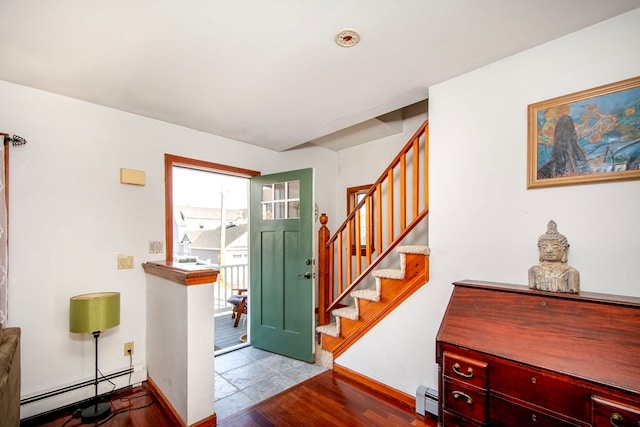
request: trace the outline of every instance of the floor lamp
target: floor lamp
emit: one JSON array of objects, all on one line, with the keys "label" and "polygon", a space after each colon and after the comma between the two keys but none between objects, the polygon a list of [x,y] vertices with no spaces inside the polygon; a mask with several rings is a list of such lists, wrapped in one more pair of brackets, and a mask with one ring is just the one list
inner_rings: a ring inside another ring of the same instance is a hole
[{"label": "floor lamp", "polygon": [[98,398],[98,339],[100,332],[119,325],[120,321],[120,293],[116,292],[102,292],[98,293],[84,294],[71,297],[70,302],[70,333],[92,333],[95,341],[95,378],[94,382],[95,390],[94,401],[92,405],[82,410],[81,415],[81,419],[83,423],[89,423],[100,419],[108,415],[111,411],[111,407],[110,403],[99,403]]}]

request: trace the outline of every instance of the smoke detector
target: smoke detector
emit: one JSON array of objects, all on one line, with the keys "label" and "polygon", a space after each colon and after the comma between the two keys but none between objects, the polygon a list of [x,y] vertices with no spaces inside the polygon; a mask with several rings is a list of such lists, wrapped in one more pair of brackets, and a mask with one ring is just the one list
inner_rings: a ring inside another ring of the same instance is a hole
[{"label": "smoke detector", "polygon": [[357,30],[353,29],[343,29],[336,35],[335,40],[338,45],[342,47],[351,47],[357,44],[360,40],[360,35]]}]

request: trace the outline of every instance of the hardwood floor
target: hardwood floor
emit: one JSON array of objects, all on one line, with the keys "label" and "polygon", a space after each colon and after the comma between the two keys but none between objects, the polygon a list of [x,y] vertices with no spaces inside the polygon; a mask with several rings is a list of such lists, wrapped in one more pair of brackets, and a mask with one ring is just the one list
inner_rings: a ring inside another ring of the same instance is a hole
[{"label": "hardwood floor", "polygon": [[340,374],[330,371],[325,372],[219,422],[217,427],[266,427],[293,426],[354,427],[358,426],[375,427],[401,426],[434,427],[438,424],[434,418],[421,416],[411,408],[378,394]]},{"label": "hardwood floor", "polygon": [[[418,415],[413,409],[370,390],[348,378],[332,371],[327,371],[223,420],[217,423],[217,427],[288,427],[292,426],[353,427],[384,427],[393,426],[434,427],[438,424],[434,418]],[[96,424],[85,424],[89,426],[103,425],[109,427],[174,427],[167,413],[156,399],[150,394],[149,387],[145,384],[115,395],[111,401],[113,408],[112,415]],[[82,425],[80,419],[71,417],[76,408],[67,408],[61,411],[22,422],[21,427],[73,427]]]},{"label": "hardwood floor", "polygon": [[72,427],[84,425],[89,426],[126,427],[175,427],[167,413],[156,398],[152,395],[147,384],[143,382],[141,386],[119,390],[111,398],[112,411],[107,417],[95,423],[82,424],[81,419],[73,415],[78,409],[82,409],[90,405],[84,404],[65,408],[32,418],[21,421],[20,427]]}]

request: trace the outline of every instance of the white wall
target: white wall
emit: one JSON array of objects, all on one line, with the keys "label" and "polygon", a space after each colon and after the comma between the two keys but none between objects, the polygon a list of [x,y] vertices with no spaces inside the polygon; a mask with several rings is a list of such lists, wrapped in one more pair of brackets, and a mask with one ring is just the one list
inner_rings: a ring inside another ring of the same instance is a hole
[{"label": "white wall", "polygon": [[[321,210],[333,214],[335,206],[336,153],[317,147],[279,153],[231,140],[2,81],[0,85],[0,128],[3,132],[20,135],[28,140],[27,146],[11,148],[10,180],[9,326],[22,326],[22,396],[26,397],[93,377],[94,361],[91,337],[68,333],[68,300],[75,294],[108,290],[121,292],[121,325],[102,334],[100,341],[100,368],[105,373],[129,367],[129,359],[123,355],[123,342],[135,341],[134,364],[140,365],[143,378],[146,355],[146,311],[145,276],[140,264],[145,261],[163,259],[165,254],[148,255],[148,241],[164,239],[164,152],[268,173],[310,167],[315,168],[316,200]],[[146,171],[145,187],[119,184],[120,167]],[[116,270],[116,252],[135,256],[135,269]],[[48,408],[46,401],[23,407],[22,417],[29,416]]]},{"label": "white wall", "polygon": [[402,124],[402,132],[371,142],[355,146],[338,152],[338,180],[335,194],[338,218],[332,218],[337,222],[332,229],[330,222],[328,226],[331,231],[335,231],[335,227],[339,226],[346,217],[346,189],[352,187],[373,184],[391,161],[419,128],[427,117],[427,100],[413,105],[405,110],[405,117]]},{"label": "white wall", "polygon": [[430,189],[429,242],[431,250],[431,281],[338,359],[337,363],[412,395],[420,383],[437,389],[437,367],[435,363],[435,337],[452,288],[451,282],[465,278],[504,282],[527,285],[527,268],[538,263],[537,238],[546,231],[547,220],[554,219],[570,243],[569,264],[580,270],[582,291],[640,296],[640,181],[620,182],[526,190],[527,104],[640,75],[640,8],[632,12],[514,56],[432,87],[429,91],[430,155]]}]

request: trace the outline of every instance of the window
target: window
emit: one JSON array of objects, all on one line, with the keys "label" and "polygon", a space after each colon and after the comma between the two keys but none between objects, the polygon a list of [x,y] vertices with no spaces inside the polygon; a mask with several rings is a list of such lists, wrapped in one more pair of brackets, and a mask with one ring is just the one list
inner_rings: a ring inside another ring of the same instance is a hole
[{"label": "window", "polygon": [[[183,261],[193,261],[200,258],[215,264],[219,263],[218,254],[207,255],[200,252],[204,249],[197,239],[206,230],[218,229],[221,235],[227,235],[229,228],[242,222],[248,220],[248,208],[244,215],[241,209],[231,203],[232,191],[226,191],[215,184],[212,175],[222,175],[231,181],[238,180],[245,181],[248,187],[248,178],[259,175],[259,172],[188,158],[165,154],[165,223],[166,245],[166,262]],[[176,190],[183,184],[197,178],[197,184],[190,186],[183,198],[174,194],[174,185]],[[189,227],[193,228],[193,232],[187,233]],[[191,202],[186,200],[198,200],[198,202]],[[249,194],[247,188],[244,194]],[[218,202],[217,209],[214,202]]]},{"label": "window", "polygon": [[[372,185],[364,185],[362,186],[351,187],[347,188],[347,215],[362,201]],[[371,233],[367,233],[366,213],[366,209],[363,205],[359,212],[360,218],[360,233],[361,255],[366,255],[366,250],[367,244],[371,245],[371,249],[372,253],[374,250]],[[373,207],[371,205],[370,212],[371,218],[373,221]],[[352,247],[352,254],[355,255],[355,243]],[[352,229],[353,236],[355,236],[355,229]]]}]

